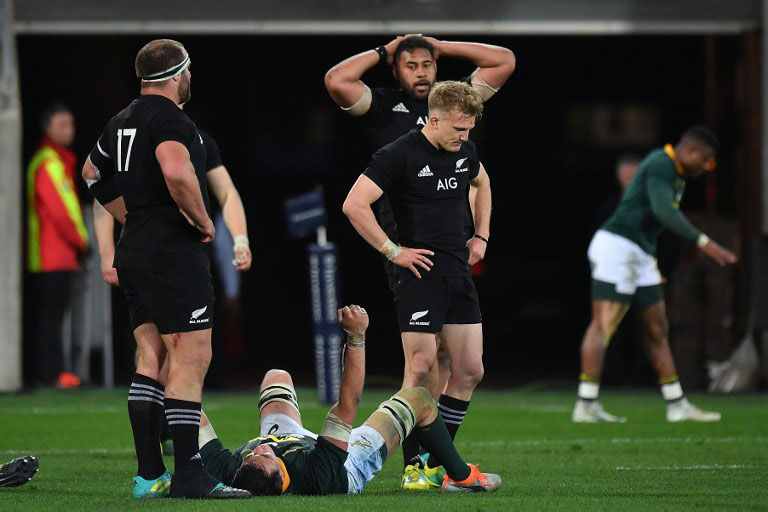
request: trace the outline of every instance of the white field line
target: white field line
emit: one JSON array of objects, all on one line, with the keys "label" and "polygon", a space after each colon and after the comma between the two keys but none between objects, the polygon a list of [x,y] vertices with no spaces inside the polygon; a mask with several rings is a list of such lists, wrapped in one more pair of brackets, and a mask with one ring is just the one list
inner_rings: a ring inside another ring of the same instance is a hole
[{"label": "white field line", "polygon": [[[768,437],[732,437],[690,438],[657,437],[653,438],[621,438],[603,439],[585,438],[568,440],[564,439],[544,439],[473,441],[457,442],[459,446],[479,447],[498,446],[535,446],[556,445],[601,444],[607,443],[616,444],[673,443],[732,443],[737,442],[763,444],[768,443]],[[0,450],[0,455],[15,455],[32,454],[55,455],[119,455],[134,454],[134,450],[130,448],[86,448],[82,449],[50,449],[39,451],[32,449],[12,449]],[[615,470],[640,471],[657,469],[673,471],[679,469],[745,469],[759,466],[739,465],[695,465],[691,466],[628,467],[616,466]]]},{"label": "white field line", "polygon": [[505,446],[534,446],[557,445],[598,444],[644,444],[667,443],[682,444],[689,443],[756,443],[763,444],[768,443],[768,437],[745,437],[730,436],[726,437],[711,437],[707,438],[687,437],[661,437],[639,438],[609,438],[605,439],[591,438],[565,439],[503,439],[479,441],[457,441],[457,446],[480,447]]},{"label": "white field line", "polygon": [[679,465],[657,466],[645,466],[637,467],[617,466],[614,470],[621,471],[690,471],[713,470],[731,470],[754,469],[760,468],[763,466],[751,464],[695,464],[693,465]]}]

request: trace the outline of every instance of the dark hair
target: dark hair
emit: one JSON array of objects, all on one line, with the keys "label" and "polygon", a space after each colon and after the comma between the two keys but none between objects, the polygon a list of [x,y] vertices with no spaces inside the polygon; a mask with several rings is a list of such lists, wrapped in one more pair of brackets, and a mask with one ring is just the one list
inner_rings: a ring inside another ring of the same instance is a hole
[{"label": "dark hair", "polygon": [[[138,53],[135,62],[135,71],[137,77],[142,78],[168,69],[173,66],[181,63],[184,59],[184,46],[180,43],[174,40],[168,39],[159,39],[148,42]],[[162,85],[165,82],[142,82],[142,87]]]},{"label": "dark hair", "polygon": [[237,488],[248,490],[253,496],[272,496],[282,494],[282,479],[280,470],[276,471],[268,475],[262,467],[251,463],[244,463],[238,469],[233,480],[233,486]]},{"label": "dark hair", "polygon": [[397,47],[393,55],[393,62],[396,66],[402,52],[407,52],[412,53],[415,49],[422,48],[427,49],[432,57],[434,58],[434,46],[422,36],[411,36],[402,40]]},{"label": "dark hair", "polygon": [[642,161],[642,157],[637,153],[632,152],[628,152],[620,155],[616,163],[616,167],[617,171],[621,166],[626,165],[637,165]]},{"label": "dark hair", "polygon": [[57,114],[64,112],[72,114],[71,108],[60,102],[54,102],[49,104],[41,111],[39,119],[40,126],[43,131],[46,131],[53,117]]},{"label": "dark hair", "polygon": [[707,147],[717,152],[719,148],[719,141],[712,131],[706,127],[701,125],[696,125],[687,129],[683,134],[681,138],[681,142],[687,142]]}]

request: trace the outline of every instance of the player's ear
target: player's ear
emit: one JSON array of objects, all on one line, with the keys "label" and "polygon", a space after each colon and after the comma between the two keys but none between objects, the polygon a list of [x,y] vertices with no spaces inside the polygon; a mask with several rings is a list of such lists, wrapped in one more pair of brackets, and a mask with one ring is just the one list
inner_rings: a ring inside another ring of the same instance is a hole
[{"label": "player's ear", "polygon": [[431,115],[429,118],[429,124],[432,129],[437,130],[439,125],[439,118],[435,115]]}]

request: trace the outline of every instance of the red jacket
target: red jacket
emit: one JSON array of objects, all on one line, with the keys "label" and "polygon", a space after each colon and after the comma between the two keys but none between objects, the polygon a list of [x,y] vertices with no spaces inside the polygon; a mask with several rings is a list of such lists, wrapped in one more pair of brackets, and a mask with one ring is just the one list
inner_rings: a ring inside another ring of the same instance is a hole
[{"label": "red jacket", "polygon": [[84,224],[82,211],[74,184],[76,156],[71,150],[56,144],[45,136],[39,148],[32,158],[27,168],[28,243],[27,271],[34,272],[70,271],[79,269],[78,253],[88,248],[88,235]]}]

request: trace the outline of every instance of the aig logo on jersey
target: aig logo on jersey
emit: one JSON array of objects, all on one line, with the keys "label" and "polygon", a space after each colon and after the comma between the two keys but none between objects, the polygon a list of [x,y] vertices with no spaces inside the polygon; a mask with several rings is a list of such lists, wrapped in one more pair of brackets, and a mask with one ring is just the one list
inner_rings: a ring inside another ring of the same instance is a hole
[{"label": "aig logo on jersey", "polygon": [[449,178],[443,178],[438,180],[437,185],[437,191],[444,190],[453,189],[457,189],[458,185],[458,180],[454,177]]},{"label": "aig logo on jersey", "polygon": [[209,317],[205,318],[199,318],[207,311],[207,305],[205,307],[195,310],[191,313],[191,317],[189,321],[190,324],[197,324],[206,323],[210,321]]},{"label": "aig logo on jersey", "polygon": [[425,311],[420,311],[413,313],[409,323],[409,325],[413,325],[426,326],[430,325],[430,321],[418,321],[424,317],[428,314],[429,310],[423,310]]}]

